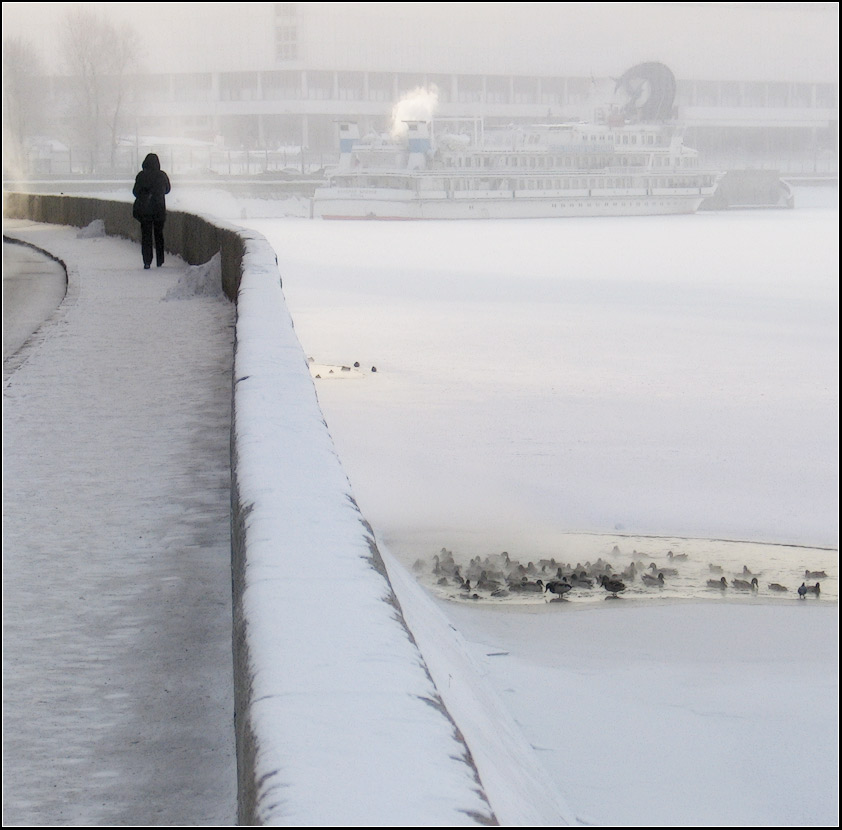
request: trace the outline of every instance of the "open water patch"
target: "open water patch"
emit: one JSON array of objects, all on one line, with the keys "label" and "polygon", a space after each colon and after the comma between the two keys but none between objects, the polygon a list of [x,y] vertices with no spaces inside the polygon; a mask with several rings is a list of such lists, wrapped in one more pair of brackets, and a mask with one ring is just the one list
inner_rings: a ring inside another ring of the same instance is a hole
[{"label": "open water patch", "polygon": [[[838,602],[838,549],[732,540],[580,533],[566,533],[540,543],[494,549],[487,542],[465,533],[444,546],[421,537],[388,541],[389,548],[409,566],[421,584],[437,597],[457,602],[527,606],[555,603],[573,605],[622,600],[648,601],[697,600],[739,602]],[[819,590],[801,597],[798,590],[802,584]],[[571,586],[554,592],[552,583]]]}]

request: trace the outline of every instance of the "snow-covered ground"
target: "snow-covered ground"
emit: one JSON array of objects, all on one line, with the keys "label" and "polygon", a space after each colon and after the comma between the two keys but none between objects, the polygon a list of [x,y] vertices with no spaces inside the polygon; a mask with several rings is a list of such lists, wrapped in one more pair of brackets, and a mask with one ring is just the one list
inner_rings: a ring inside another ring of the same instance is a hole
[{"label": "snow-covered ground", "polygon": [[[218,213],[258,229],[274,246],[297,336],[317,370],[318,399],[362,514],[371,522],[413,638],[476,763],[491,807],[502,824],[579,823],[629,825],[826,825],[838,821],[838,511],[838,212],[834,209],[712,214],[660,219],[477,223],[346,224],[287,219],[260,222],[258,205]],[[516,556],[603,557],[618,543],[624,565],[632,543],[666,566],[663,540],[645,537],[662,536],[735,575],[743,563],[720,538],[772,543],[770,560],[789,554],[790,592],[804,568],[828,570],[828,590],[817,600],[712,593],[667,601],[643,594],[617,600],[517,603],[446,600],[417,581],[409,567],[448,546],[461,556],[507,550]],[[330,697],[331,719],[353,722],[360,701],[340,693]],[[377,794],[400,800],[389,786],[399,778],[383,767]],[[318,747],[304,742],[297,749],[317,772]],[[334,664],[337,676],[359,677],[361,666]],[[355,804],[361,795],[339,783],[337,796]],[[429,736],[417,723],[419,753],[430,751]],[[427,802],[455,796],[421,788]]]},{"label": "snow-covered ground", "polygon": [[177,286],[186,269],[180,259],[170,257],[164,267],[144,272],[138,244],[111,238],[80,238],[78,229],[40,225],[17,230],[24,239],[60,257],[68,266],[70,287],[60,306],[17,353],[4,360],[3,405],[3,824],[18,826],[82,826],[230,824],[236,820],[236,785],[231,658],[230,477],[230,405],[234,308],[219,295],[177,299]]}]

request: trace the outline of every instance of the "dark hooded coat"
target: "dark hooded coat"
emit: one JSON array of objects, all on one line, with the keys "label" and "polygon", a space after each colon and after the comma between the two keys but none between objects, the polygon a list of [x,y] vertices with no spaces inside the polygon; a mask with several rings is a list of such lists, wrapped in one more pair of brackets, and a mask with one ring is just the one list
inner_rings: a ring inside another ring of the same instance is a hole
[{"label": "dark hooded coat", "polygon": [[163,222],[166,217],[166,210],[165,195],[170,192],[170,182],[166,173],[161,170],[159,158],[155,153],[149,153],[142,163],[142,170],[137,174],[133,190],[135,201],[133,209],[133,216],[140,221],[150,221]]}]

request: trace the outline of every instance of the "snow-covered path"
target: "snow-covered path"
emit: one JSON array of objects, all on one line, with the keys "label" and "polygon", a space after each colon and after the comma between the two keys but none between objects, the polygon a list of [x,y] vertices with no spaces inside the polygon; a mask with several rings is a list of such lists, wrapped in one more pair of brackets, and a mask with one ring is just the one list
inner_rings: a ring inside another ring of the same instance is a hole
[{"label": "snow-covered path", "polygon": [[232,673],[217,670],[231,663],[231,631],[229,421],[234,307],[224,299],[163,300],[186,266],[173,258],[163,268],[143,271],[138,246],[115,238],[77,239],[77,229],[3,224],[34,245],[48,232],[51,252],[85,266],[70,273],[70,292],[60,308],[4,373],[3,498],[4,824],[131,825],[232,824],[236,816]]}]

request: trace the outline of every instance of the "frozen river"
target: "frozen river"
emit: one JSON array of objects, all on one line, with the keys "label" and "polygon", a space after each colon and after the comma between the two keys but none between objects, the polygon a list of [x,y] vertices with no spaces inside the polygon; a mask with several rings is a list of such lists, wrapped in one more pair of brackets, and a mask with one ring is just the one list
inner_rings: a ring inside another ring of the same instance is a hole
[{"label": "frozen river", "polygon": [[[815,205],[789,211],[702,213],[690,217],[441,223],[336,223],[293,220],[249,221],[276,249],[288,304],[314,376],[321,406],[362,511],[382,546],[414,573],[446,621],[438,635],[422,613],[414,633],[450,709],[472,718],[477,703],[460,695],[459,667],[443,658],[444,633],[458,632],[483,678],[521,730],[537,759],[582,825],[822,825],[838,817],[838,213],[834,207]],[[434,558],[444,547],[463,565],[505,552],[521,565],[564,562],[565,567],[607,561],[618,573],[635,562],[641,570],[674,568],[662,588],[644,586],[638,575],[617,600],[599,588],[578,588],[559,601],[537,593],[502,596],[440,584]],[[820,600],[795,598],[806,571],[825,571]],[[733,586],[745,569],[759,574],[757,591],[739,591]],[[479,739],[473,751],[495,753],[493,741]],[[725,578],[727,589],[710,588],[707,581]]]},{"label": "frozen river", "polygon": [[725,539],[832,547],[837,545],[838,254],[836,210],[816,207],[792,211],[702,213],[688,217],[389,224],[288,220],[250,221],[274,246],[299,339],[315,366],[336,367],[316,380],[320,403],[363,512],[387,543],[399,550],[405,540],[417,555],[419,534],[427,539],[430,554],[470,535],[480,551],[515,550],[527,558],[551,551],[554,535],[581,532]]}]

